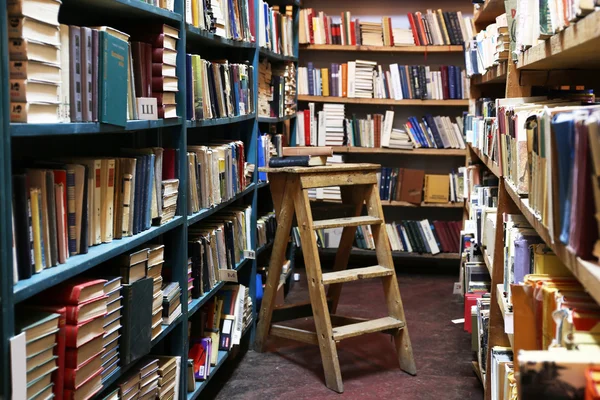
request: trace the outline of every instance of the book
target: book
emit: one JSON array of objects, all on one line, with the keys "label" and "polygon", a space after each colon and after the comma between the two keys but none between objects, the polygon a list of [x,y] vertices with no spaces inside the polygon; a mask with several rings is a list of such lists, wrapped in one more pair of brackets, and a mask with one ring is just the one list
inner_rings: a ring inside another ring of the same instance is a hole
[{"label": "book", "polygon": [[448,202],[449,198],[449,177],[446,175],[433,175],[425,174],[424,193],[424,201],[434,203],[444,203]]},{"label": "book", "polygon": [[316,166],[322,166],[326,164],[327,156],[289,156],[287,157],[274,157],[270,159],[269,163],[269,167],[272,168],[290,167],[297,166],[303,167]]}]

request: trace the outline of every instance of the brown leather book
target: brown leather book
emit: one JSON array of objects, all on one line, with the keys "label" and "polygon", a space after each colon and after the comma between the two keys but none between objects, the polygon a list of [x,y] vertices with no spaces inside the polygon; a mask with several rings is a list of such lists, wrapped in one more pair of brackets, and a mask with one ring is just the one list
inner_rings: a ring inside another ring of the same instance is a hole
[{"label": "brown leather book", "polygon": [[419,170],[403,169],[400,176],[401,182],[400,200],[416,204],[420,204],[422,202],[423,194],[423,188],[425,173],[423,170]]}]

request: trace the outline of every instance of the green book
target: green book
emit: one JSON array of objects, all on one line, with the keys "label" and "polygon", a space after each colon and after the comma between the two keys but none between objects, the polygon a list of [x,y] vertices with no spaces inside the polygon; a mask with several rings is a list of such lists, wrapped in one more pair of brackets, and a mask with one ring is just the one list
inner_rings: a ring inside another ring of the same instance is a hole
[{"label": "green book", "polygon": [[26,342],[29,343],[46,335],[58,331],[58,327],[60,315],[58,314],[39,311],[29,310],[26,312],[20,313],[16,319],[15,324],[15,332],[25,332],[26,336]]},{"label": "green book", "polygon": [[103,31],[99,31],[99,38],[100,47],[99,56],[99,97],[100,103],[99,122],[122,126],[126,126],[127,120],[127,112],[128,106],[127,102],[128,82],[127,75],[129,70],[128,66],[129,58],[129,43],[122,40]]},{"label": "green book", "polygon": [[192,55],[192,62],[194,105],[196,120],[204,119],[203,110],[203,101],[202,94],[203,82],[202,65],[202,61],[199,55]]}]

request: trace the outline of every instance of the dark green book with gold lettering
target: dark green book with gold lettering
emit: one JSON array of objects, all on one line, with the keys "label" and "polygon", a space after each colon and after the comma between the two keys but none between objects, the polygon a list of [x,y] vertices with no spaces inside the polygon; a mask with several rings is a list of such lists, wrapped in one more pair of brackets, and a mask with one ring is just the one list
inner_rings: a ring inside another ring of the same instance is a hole
[{"label": "dark green book with gold lettering", "polygon": [[100,102],[99,113],[99,122],[122,126],[125,126],[127,121],[127,109],[128,105],[127,100],[127,76],[129,69],[128,63],[129,57],[129,43],[122,40],[103,31],[99,31],[99,38],[100,47],[99,56],[99,98]]}]

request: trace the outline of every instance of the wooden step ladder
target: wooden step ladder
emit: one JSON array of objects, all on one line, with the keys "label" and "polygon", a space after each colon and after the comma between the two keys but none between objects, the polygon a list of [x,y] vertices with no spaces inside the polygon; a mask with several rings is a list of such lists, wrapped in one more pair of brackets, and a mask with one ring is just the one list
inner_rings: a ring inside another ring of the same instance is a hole
[{"label": "wooden step ladder", "polygon": [[[263,168],[260,172],[267,172],[278,224],[269,266],[269,271],[259,317],[255,347],[258,352],[264,351],[267,336],[271,335],[319,345],[327,387],[340,393],[344,392],[336,345],[337,341],[371,332],[384,332],[392,335],[401,369],[412,375],[417,374],[402,303],[384,220],[377,184],[377,164],[358,164],[343,164],[314,167]],[[299,228],[311,303],[274,307],[277,288],[294,217]],[[335,315],[343,283],[363,279],[377,279],[382,280],[388,311],[388,317],[371,320]],[[307,189],[326,187],[340,186],[343,203],[352,209],[352,217],[313,221]],[[364,268],[346,270],[357,226],[371,225],[378,265]],[[315,235],[316,229],[344,227],[334,265],[334,272],[322,273]],[[293,311],[294,318],[314,316],[316,332],[294,328],[276,323],[290,319]],[[367,215],[361,217],[362,209],[366,201]],[[330,285],[326,294],[325,285]]]}]

